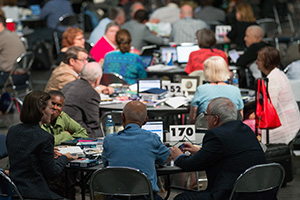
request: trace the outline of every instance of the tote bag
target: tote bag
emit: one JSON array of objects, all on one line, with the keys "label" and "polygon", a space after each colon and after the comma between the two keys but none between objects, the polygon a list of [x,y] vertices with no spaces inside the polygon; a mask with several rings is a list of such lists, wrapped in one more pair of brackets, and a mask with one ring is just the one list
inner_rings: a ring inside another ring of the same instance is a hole
[{"label": "tote bag", "polygon": [[258,79],[257,90],[257,96],[256,115],[256,128],[263,129],[272,129],[281,126],[281,123],[279,118],[270,98],[268,91],[267,91],[265,83],[263,79]]}]

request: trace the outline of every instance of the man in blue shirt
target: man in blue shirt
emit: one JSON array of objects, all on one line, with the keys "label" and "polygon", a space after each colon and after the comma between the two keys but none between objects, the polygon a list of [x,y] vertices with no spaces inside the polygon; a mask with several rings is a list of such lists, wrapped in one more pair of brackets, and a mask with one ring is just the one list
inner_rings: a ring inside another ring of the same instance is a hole
[{"label": "man in blue shirt", "polygon": [[158,191],[156,169],[155,168],[155,161],[161,164],[165,163],[169,157],[170,151],[161,141],[157,134],[147,131],[141,128],[148,120],[146,107],[141,101],[132,101],[127,103],[123,110],[122,119],[124,130],[106,136],[103,146],[102,160],[105,167],[108,166],[125,166],[138,169],[147,175],[152,185],[155,199],[162,199],[157,193]]},{"label": "man in blue shirt", "polygon": [[[51,29],[55,29],[60,17],[67,14],[71,15],[75,15],[74,14],[71,4],[68,0],[51,0],[46,3],[41,10],[40,14],[40,18],[42,19],[46,19],[47,21],[47,27]],[[58,27],[58,30],[63,31],[61,32],[65,31],[66,27]]]}]

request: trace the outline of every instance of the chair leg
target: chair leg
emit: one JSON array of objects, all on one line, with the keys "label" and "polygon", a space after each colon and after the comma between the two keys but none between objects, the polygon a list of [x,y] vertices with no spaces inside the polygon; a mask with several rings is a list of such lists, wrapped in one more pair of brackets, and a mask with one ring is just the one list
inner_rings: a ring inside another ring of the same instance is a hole
[{"label": "chair leg", "polygon": [[279,34],[282,34],[282,29],[279,17],[277,10],[274,4],[273,9],[275,20],[277,22],[278,26],[278,30]]},{"label": "chair leg", "polygon": [[293,34],[295,31],[295,30],[293,22],[292,17],[290,13],[288,13],[287,17],[288,19],[291,31]]}]

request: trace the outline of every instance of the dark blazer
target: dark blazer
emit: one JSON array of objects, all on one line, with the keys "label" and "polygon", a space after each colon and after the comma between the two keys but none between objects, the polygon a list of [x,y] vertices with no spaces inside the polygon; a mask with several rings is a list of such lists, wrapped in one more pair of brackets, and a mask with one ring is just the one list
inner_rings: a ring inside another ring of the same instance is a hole
[{"label": "dark blazer", "polygon": [[39,126],[39,124],[18,124],[10,128],[8,132],[6,142],[10,164],[10,176],[12,180],[17,186],[23,197],[35,199],[60,199],[61,197],[49,189],[46,179],[50,179],[60,174],[68,162],[67,156],[61,156],[57,159],[54,159],[54,137]]},{"label": "dark blazer", "polygon": [[93,138],[102,136],[100,130],[99,115],[99,111],[100,95],[96,91],[90,84],[89,82],[83,79],[79,79],[71,82],[65,85],[61,91],[65,94],[65,104],[62,110],[65,112],[72,118],[77,122],[84,128],[88,131],[89,137]]},{"label": "dark blazer", "polygon": [[265,155],[255,135],[251,129],[240,121],[230,121],[220,126],[207,131],[204,137],[202,148],[192,156],[180,156],[175,162],[176,165],[188,171],[196,171],[205,170],[208,178],[208,185],[207,189],[212,195],[214,200],[221,200],[228,199],[231,191],[238,176],[248,168],[254,165],[266,163]]}]

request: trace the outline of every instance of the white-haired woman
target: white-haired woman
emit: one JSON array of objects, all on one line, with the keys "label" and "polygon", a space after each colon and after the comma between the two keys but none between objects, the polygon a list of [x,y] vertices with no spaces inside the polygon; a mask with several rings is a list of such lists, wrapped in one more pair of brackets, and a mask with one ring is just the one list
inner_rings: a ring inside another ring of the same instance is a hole
[{"label": "white-haired woman", "polygon": [[189,118],[190,124],[194,124],[196,119],[199,114],[205,111],[211,99],[218,97],[226,97],[230,99],[234,103],[238,110],[242,110],[244,106],[240,92],[239,88],[233,86],[226,83],[229,77],[229,72],[227,64],[223,58],[219,56],[213,56],[205,60],[204,65],[205,68],[204,73],[205,79],[207,83],[199,86],[195,94],[191,103]]}]

